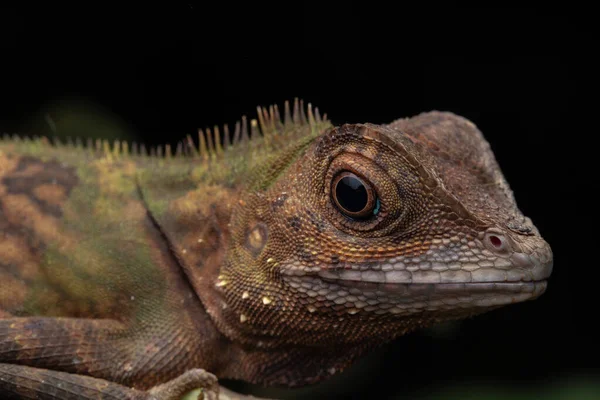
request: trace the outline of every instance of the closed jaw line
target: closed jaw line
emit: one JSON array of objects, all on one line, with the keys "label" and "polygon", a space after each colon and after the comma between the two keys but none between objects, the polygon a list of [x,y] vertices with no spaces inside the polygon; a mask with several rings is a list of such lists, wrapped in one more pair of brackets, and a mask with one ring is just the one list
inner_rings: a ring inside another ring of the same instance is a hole
[{"label": "closed jaw line", "polygon": [[552,262],[542,262],[533,256],[522,253],[513,253],[510,257],[478,263],[437,263],[425,262],[417,264],[406,264],[402,262],[389,263],[353,264],[338,265],[334,268],[297,268],[293,265],[283,269],[282,274],[292,276],[315,275],[329,281],[341,281],[386,284],[446,284],[461,283],[465,284],[486,283],[518,283],[543,281],[550,276],[552,269]]},{"label": "closed jaw line", "polygon": [[380,313],[387,303],[391,308],[386,312],[405,314],[415,312],[417,306],[433,311],[453,308],[490,307],[520,302],[538,297],[546,290],[548,278],[552,269],[552,262],[542,262],[537,257],[521,253],[513,253],[512,255],[480,263],[435,263],[405,264],[404,262],[359,264],[339,264],[334,268],[297,268],[298,264],[294,263],[281,270],[285,280],[293,287],[312,296],[323,296],[330,297],[339,302],[343,300],[345,291],[356,292],[358,300],[354,303],[352,297],[348,300],[358,309],[370,299],[380,305],[368,306]]}]

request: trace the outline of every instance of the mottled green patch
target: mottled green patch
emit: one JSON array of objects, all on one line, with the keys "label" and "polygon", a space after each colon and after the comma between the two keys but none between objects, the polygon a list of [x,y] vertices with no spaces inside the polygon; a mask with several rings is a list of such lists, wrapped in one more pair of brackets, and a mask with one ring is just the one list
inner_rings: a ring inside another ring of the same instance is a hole
[{"label": "mottled green patch", "polygon": [[[25,309],[29,315],[41,314],[111,318],[118,315],[122,317],[131,312],[137,314],[160,310],[160,301],[165,289],[165,283],[160,271],[161,267],[152,254],[153,243],[147,231],[146,211],[139,199],[135,181],[135,168],[124,163],[102,160],[88,165],[78,165],[77,172],[80,182],[72,191],[63,209],[63,216],[60,220],[55,239],[47,244],[41,266],[43,273],[33,285],[27,300]],[[53,299],[61,301],[47,302],[51,294]]]},{"label": "mottled green patch", "polygon": [[261,164],[256,165],[253,171],[251,189],[265,190],[275,183],[280,176],[284,174],[291,164],[298,159],[298,157],[313,141],[317,136],[314,131],[311,135],[303,137],[295,143],[291,145],[284,151],[280,153],[267,156]]},{"label": "mottled green patch", "polygon": [[[140,171],[138,178],[141,189],[144,194],[144,201],[154,215],[163,215],[167,210],[171,201],[174,199],[182,197],[198,188],[198,183],[193,180],[190,175],[192,164],[186,167],[180,166],[166,166],[161,169]],[[147,195],[147,191],[151,191],[152,195]]]},{"label": "mottled green patch", "polygon": [[202,389],[197,389],[190,392],[181,398],[181,400],[197,400],[198,398],[198,397],[202,391]]}]

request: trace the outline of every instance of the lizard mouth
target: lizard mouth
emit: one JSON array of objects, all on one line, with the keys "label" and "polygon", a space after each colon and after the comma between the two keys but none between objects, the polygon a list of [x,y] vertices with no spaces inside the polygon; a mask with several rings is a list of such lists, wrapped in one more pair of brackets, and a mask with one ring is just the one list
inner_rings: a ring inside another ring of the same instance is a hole
[{"label": "lizard mouth", "polygon": [[285,280],[292,286],[301,291],[306,290],[309,295],[322,293],[336,301],[336,293],[342,294],[346,293],[357,298],[354,305],[364,305],[365,311],[383,312],[402,315],[425,311],[448,311],[480,309],[516,303],[537,298],[545,292],[552,267],[552,262],[543,263],[531,257],[531,263],[516,265],[500,265],[496,268],[460,269],[446,269],[439,271],[418,269],[410,271],[406,268],[385,270],[372,265],[345,265],[341,268],[310,271],[301,271],[289,269],[284,273]]},{"label": "lizard mouth", "polygon": [[424,283],[408,283],[372,282],[336,279],[314,275],[294,276],[286,275],[284,280],[293,288],[316,300],[329,301],[333,304],[341,305],[355,311],[379,314],[394,314],[398,316],[407,316],[424,313],[432,313],[438,315],[447,315],[471,314],[499,306],[517,303],[537,298],[545,292],[547,285],[547,279],[526,281],[454,282]]},{"label": "lizard mouth", "polygon": [[547,280],[504,282],[420,283],[386,283],[362,282],[343,280],[329,280],[325,277],[324,280],[349,289],[357,289],[363,292],[370,292],[387,297],[395,302],[404,303],[423,303],[430,306],[443,305],[460,305],[460,307],[488,307],[521,302],[527,300],[535,299],[544,293],[547,287]]}]

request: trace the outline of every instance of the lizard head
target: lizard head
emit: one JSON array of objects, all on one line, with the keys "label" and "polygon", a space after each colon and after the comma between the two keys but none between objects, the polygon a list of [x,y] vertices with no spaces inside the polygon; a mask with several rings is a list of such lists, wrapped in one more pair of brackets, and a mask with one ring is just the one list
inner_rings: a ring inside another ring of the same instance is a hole
[{"label": "lizard head", "polygon": [[503,305],[535,298],[544,292],[552,266],[552,251],[530,220],[522,215],[485,139],[470,121],[448,113],[432,112],[384,126],[365,124],[346,125],[328,130],[284,157],[277,158],[259,173],[234,209],[230,226],[231,238],[216,286],[227,305],[227,325],[235,325],[245,341],[267,347],[285,345],[365,347],[368,343],[385,342],[410,330],[436,322],[480,313]]}]

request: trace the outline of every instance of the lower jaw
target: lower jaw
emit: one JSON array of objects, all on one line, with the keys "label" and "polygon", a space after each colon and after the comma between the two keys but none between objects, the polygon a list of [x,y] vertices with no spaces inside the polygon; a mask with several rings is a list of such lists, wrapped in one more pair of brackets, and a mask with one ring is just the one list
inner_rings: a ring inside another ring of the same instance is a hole
[{"label": "lower jaw", "polygon": [[435,289],[436,296],[467,296],[471,297],[471,304],[476,307],[491,307],[517,303],[537,298],[545,292],[547,285],[547,280],[542,281],[520,282],[511,283],[511,282],[496,282],[457,284],[439,284]]},{"label": "lower jaw", "polygon": [[502,282],[486,282],[444,283],[424,284],[420,283],[398,284],[385,284],[380,288],[387,292],[390,291],[396,292],[397,286],[403,286],[402,290],[415,293],[423,292],[432,293],[489,293],[496,292],[500,293],[527,294],[535,294],[540,295],[545,291],[547,284],[547,280],[534,281]]}]

